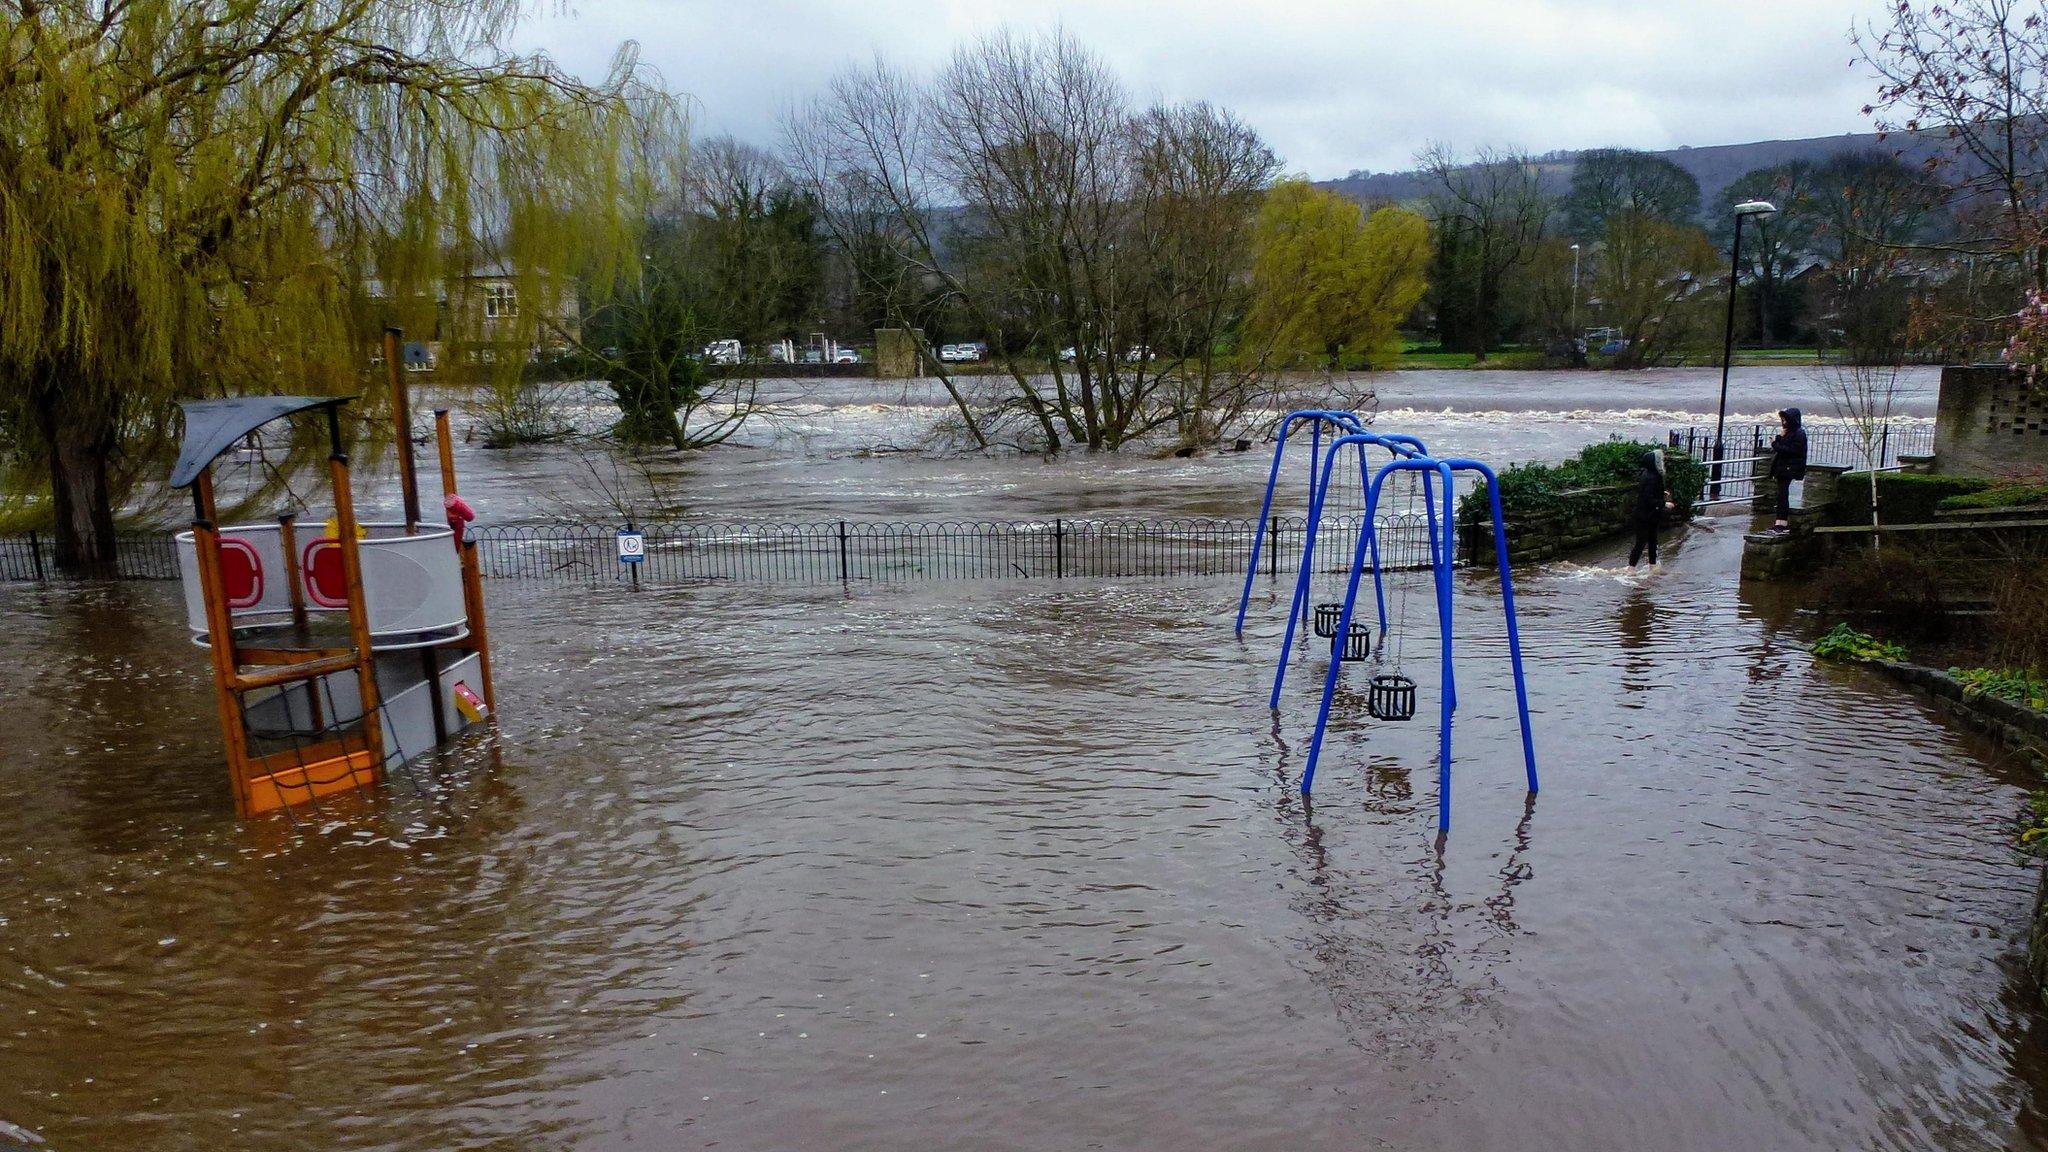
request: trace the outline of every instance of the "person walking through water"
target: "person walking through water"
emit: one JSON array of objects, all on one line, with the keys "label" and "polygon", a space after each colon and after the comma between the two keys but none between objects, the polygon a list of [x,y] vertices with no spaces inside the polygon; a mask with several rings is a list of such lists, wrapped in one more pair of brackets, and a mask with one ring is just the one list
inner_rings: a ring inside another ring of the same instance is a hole
[{"label": "person walking through water", "polygon": [[1790,489],[1792,482],[1804,479],[1808,458],[1808,443],[1800,409],[1791,407],[1778,412],[1783,431],[1773,439],[1769,474],[1775,485],[1775,521],[1770,532],[1781,533],[1789,531]]},{"label": "person walking through water", "polygon": [[1629,566],[1635,569],[1646,550],[1650,565],[1657,566],[1658,535],[1666,510],[1674,506],[1665,476],[1662,454],[1654,450],[1643,453],[1636,481],[1637,485],[1632,510],[1636,541],[1630,555]]}]

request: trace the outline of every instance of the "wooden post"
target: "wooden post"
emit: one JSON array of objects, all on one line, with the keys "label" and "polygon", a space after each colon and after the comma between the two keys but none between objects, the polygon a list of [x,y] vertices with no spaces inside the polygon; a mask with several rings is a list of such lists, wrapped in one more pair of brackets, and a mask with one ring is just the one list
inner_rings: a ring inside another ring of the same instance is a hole
[{"label": "wooden post", "polygon": [[351,641],[356,650],[358,687],[363,716],[365,748],[372,753],[372,782],[381,777],[385,758],[382,736],[379,692],[375,676],[375,655],[370,634],[348,460],[345,455],[337,451],[330,456],[330,474],[336,507],[336,517],[346,585]]},{"label": "wooden post", "polygon": [[279,514],[280,540],[284,557],[285,573],[289,588],[291,611],[295,628],[303,632],[308,625],[299,555],[296,547],[295,512],[287,511]]},{"label": "wooden post", "polygon": [[411,432],[411,419],[408,391],[403,380],[403,370],[399,360],[401,329],[388,326],[384,331],[384,351],[391,395],[392,416],[396,430],[397,455],[407,534],[415,534],[421,517]]},{"label": "wooden post", "polygon": [[444,499],[457,494],[457,488],[452,447],[452,435],[448,409],[438,408],[434,412],[438,454]]},{"label": "wooden post", "polygon": [[[464,538],[459,528],[454,534],[461,568],[464,600],[471,648],[478,656],[479,671],[486,708],[495,714],[496,708],[480,572],[475,545]],[[456,495],[457,485],[452,445],[452,433],[448,409],[436,409],[434,413],[438,451],[444,497]]]},{"label": "wooden post", "polygon": [[472,647],[479,659],[479,670],[486,707],[495,716],[496,705],[491,665],[491,659],[480,573],[474,542],[464,541],[462,545],[462,573],[466,604],[470,613],[469,622]]},{"label": "wooden post", "polygon": [[193,531],[208,637],[209,658],[214,672],[217,709],[238,815],[251,815],[248,782],[248,756],[240,700],[233,687],[238,671],[231,614],[221,576],[215,502],[209,465],[193,484],[194,513]]}]

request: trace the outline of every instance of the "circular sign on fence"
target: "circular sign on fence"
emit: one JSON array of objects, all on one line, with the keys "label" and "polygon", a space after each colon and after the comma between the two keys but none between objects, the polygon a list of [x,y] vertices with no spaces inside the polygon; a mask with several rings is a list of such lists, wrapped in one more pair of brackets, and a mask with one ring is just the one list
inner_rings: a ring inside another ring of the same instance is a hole
[{"label": "circular sign on fence", "polygon": [[617,551],[619,562],[636,565],[644,560],[645,552],[644,534],[637,531],[620,530],[617,534]]}]

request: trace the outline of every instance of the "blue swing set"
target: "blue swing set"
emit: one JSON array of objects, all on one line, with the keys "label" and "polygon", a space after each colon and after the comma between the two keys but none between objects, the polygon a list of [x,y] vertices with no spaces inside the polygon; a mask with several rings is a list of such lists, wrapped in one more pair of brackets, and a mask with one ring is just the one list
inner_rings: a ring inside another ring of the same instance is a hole
[{"label": "blue swing set", "polygon": [[[1342,664],[1364,658],[1370,646],[1367,628],[1354,632],[1353,620],[1361,579],[1370,559],[1382,654],[1388,623],[1377,514],[1387,478],[1398,472],[1419,473],[1441,642],[1438,827],[1449,827],[1452,721],[1457,702],[1454,668],[1451,571],[1454,559],[1454,476],[1461,471],[1480,473],[1487,484],[1529,793],[1539,789],[1498,479],[1486,463],[1461,457],[1436,458],[1416,436],[1370,432],[1357,414],[1341,410],[1311,409],[1290,412],[1281,422],[1237,617],[1236,632],[1242,633],[1289,434],[1301,423],[1310,427],[1311,459],[1307,530],[1269,705],[1278,709],[1297,624],[1308,617],[1315,547],[1335,467],[1346,448],[1356,450],[1365,506],[1342,603],[1334,621],[1326,620],[1328,605],[1317,609],[1317,634],[1331,637],[1332,648],[1315,729],[1300,784],[1303,795],[1310,794]],[[1414,682],[1397,673],[1374,676],[1369,701],[1374,717],[1383,720],[1408,720],[1414,713]],[[1368,448],[1384,449],[1391,458],[1375,471],[1369,467]],[[1325,450],[1321,433],[1327,424],[1336,433]],[[1441,483],[1440,525],[1436,488]]]}]

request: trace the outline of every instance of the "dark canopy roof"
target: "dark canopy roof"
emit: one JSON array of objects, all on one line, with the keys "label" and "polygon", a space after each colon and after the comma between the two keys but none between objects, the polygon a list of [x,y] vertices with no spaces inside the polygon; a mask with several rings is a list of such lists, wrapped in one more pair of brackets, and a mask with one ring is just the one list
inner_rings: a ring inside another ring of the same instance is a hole
[{"label": "dark canopy roof", "polygon": [[349,397],[257,396],[185,401],[179,403],[185,414],[185,430],[177,462],[170,483],[175,488],[189,487],[216,458],[254,430],[274,420],[310,409],[334,407],[349,402]]}]

